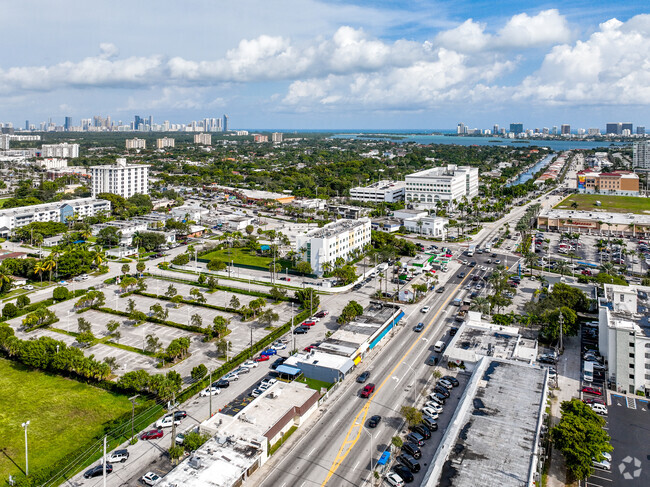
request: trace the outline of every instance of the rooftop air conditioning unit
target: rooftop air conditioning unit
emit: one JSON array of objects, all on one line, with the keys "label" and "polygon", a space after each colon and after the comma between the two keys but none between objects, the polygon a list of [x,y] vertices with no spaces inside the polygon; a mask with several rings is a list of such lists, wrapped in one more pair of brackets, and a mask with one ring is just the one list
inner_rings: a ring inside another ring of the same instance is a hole
[{"label": "rooftop air conditioning unit", "polygon": [[201,457],[196,456],[192,456],[191,458],[190,456],[189,462],[188,462],[191,467],[197,469],[201,468],[202,464],[202,462]]}]

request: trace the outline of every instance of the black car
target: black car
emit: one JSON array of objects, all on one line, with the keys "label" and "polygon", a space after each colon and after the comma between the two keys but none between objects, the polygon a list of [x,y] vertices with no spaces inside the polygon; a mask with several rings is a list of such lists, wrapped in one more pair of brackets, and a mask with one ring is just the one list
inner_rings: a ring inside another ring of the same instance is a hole
[{"label": "black car", "polygon": [[440,385],[437,385],[433,390],[434,393],[437,393],[445,397],[445,398],[449,398],[450,397],[450,393],[447,389]]},{"label": "black car", "polygon": [[452,376],[447,375],[442,377],[442,379],[444,379],[451,383],[454,387],[458,387],[459,386],[459,382],[456,378]]},{"label": "black car", "polygon": [[416,432],[411,432],[406,436],[406,440],[419,446],[423,446],[425,441],[423,436]]},{"label": "black car", "polygon": [[368,371],[366,371],[362,373],[357,377],[357,382],[359,383],[363,383],[367,381],[367,380],[370,376],[370,372]]},{"label": "black car", "polygon": [[464,272],[460,272],[458,275],[458,278],[465,278],[465,274],[466,275]]},{"label": "black car", "polygon": [[407,442],[402,445],[402,450],[406,453],[412,456],[416,459],[420,459],[422,454],[420,449],[416,444]]},{"label": "black car", "polygon": [[175,420],[179,420],[183,419],[187,417],[187,412],[183,410],[179,410],[181,411],[175,411],[174,414],[174,418]]},{"label": "black car", "polygon": [[420,322],[413,328],[414,332],[421,332],[424,328],[424,323]]},{"label": "black car", "polygon": [[469,265],[469,267],[475,267],[477,264],[477,262],[475,261],[471,261]]},{"label": "black car", "polygon": [[308,332],[308,328],[300,326],[294,329],[293,334],[305,334]]},{"label": "black car", "polygon": [[397,464],[393,467],[393,471],[401,477],[405,483],[409,483],[414,481],[414,477],[410,470],[405,466],[401,464]]},{"label": "black car", "polygon": [[271,370],[275,370],[278,366],[283,364],[286,358],[280,357],[276,359],[271,366]]},{"label": "black car", "polygon": [[459,328],[458,327],[452,326],[449,332],[450,336],[455,336]]},{"label": "black car", "polygon": [[427,440],[431,438],[431,431],[423,424],[418,424],[412,428],[412,430],[418,433],[422,436],[423,436],[425,440]]},{"label": "black car", "polygon": [[406,454],[402,454],[397,457],[397,460],[408,468],[411,472],[416,473],[420,471],[421,467],[419,463],[417,462],[415,458],[410,455]]},{"label": "black car", "polygon": [[226,379],[221,379],[211,384],[215,387],[221,388],[225,388],[229,387],[230,383],[230,381]]},{"label": "black car", "polygon": [[442,286],[436,289],[436,293],[443,293],[445,290],[444,286]]},{"label": "black car", "polygon": [[427,360],[425,363],[427,364],[425,365],[433,366],[437,365],[439,359],[437,355],[431,355]]},{"label": "black car", "polygon": [[382,419],[380,415],[375,415],[371,417],[368,422],[368,427],[370,428],[374,428],[380,423],[381,419]]},{"label": "black car", "polygon": [[[91,478],[98,477],[103,475],[103,465],[100,464],[88,470],[84,473],[84,478],[88,479]],[[106,464],[106,473],[108,474],[112,472],[114,467],[110,464]]]}]

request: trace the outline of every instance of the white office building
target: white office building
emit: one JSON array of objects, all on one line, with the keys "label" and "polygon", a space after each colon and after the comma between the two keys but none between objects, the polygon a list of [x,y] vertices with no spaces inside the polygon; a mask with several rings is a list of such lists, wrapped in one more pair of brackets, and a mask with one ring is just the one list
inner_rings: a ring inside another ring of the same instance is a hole
[{"label": "white office building", "polygon": [[466,166],[447,165],[446,167],[437,167],[417,172],[406,176],[405,180],[406,184],[405,198],[407,202],[419,203],[421,207],[432,207],[438,201],[446,202],[460,200],[464,195],[469,200],[478,194],[478,168]]},{"label": "white office building", "polygon": [[126,139],[125,143],[126,149],[146,149],[146,139],[134,138],[132,139]]},{"label": "white office building", "polygon": [[365,187],[357,187],[350,189],[350,198],[359,201],[377,202],[379,203],[384,202],[391,203],[404,200],[406,182],[396,181],[382,180]]},{"label": "white office building", "polygon": [[347,261],[352,255],[355,250],[361,251],[363,247],[371,242],[371,224],[370,219],[365,217],[357,220],[351,220],[347,219],[336,221],[302,235],[296,236],[296,249],[301,255],[303,260],[309,262],[315,273],[321,275],[324,271],[324,266],[327,262],[333,266],[335,261],[339,257]]},{"label": "white office building", "polygon": [[641,141],[637,141],[633,143],[633,169],[646,170],[650,170],[650,141],[646,140]]},{"label": "white office building", "polygon": [[650,287],[633,285],[627,286],[604,284],[604,296],[599,298],[599,322],[598,345],[600,353],[605,359],[607,366],[607,379],[613,383],[615,389],[620,392],[634,394],[640,392],[645,395],[650,394],[650,310],[648,306],[648,296],[650,292]]},{"label": "white office building", "polygon": [[0,134],[0,150],[9,150],[10,148],[10,142],[11,138],[10,135],[2,134]]},{"label": "white office building", "polygon": [[448,226],[449,220],[445,218],[433,216],[427,216],[425,217],[420,217],[405,219],[403,224],[408,231],[422,235],[425,235],[440,238],[444,237]]},{"label": "white office building", "polygon": [[43,168],[49,170],[67,168],[67,159],[51,158],[47,158],[38,162],[38,165]]},{"label": "white office building", "polygon": [[92,190],[93,198],[101,193],[112,193],[123,197],[128,198],[136,194],[148,194],[148,170],[149,166],[140,164],[127,165],[125,158],[118,158],[115,165],[91,166]]},{"label": "white office building", "polygon": [[109,201],[100,199],[90,198],[79,198],[81,199],[65,200],[60,202],[43,204],[0,210],[0,229],[3,234],[33,222],[60,222],[65,223],[70,219],[77,217],[81,217],[94,216],[102,212],[109,213],[111,209],[111,205]]},{"label": "white office building", "polygon": [[79,157],[79,144],[59,143],[61,144],[46,144],[42,145],[41,157],[46,158],[74,158]]}]

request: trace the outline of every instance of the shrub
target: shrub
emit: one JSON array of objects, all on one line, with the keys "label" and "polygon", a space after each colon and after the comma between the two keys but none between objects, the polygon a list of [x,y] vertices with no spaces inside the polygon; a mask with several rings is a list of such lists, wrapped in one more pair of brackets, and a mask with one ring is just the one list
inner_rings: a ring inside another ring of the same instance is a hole
[{"label": "shrub", "polygon": [[70,295],[70,294],[69,290],[65,287],[61,286],[54,288],[53,295],[53,299],[56,301],[63,301],[69,299]]}]

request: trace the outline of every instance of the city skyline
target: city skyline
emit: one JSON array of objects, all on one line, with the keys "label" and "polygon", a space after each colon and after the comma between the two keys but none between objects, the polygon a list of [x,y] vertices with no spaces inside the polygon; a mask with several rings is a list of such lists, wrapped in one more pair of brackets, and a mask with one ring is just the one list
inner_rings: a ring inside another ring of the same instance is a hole
[{"label": "city skyline", "polygon": [[[399,129],[453,128],[460,119],[475,128],[520,121],[530,128],[565,124],[587,128],[621,120],[645,126],[644,114],[650,101],[646,88],[650,74],[643,60],[650,56],[650,15],[644,14],[642,2],[577,1],[568,6],[553,1],[538,8],[524,8],[511,0],[500,4],[499,13],[485,1],[457,1],[452,9],[428,0],[398,7],[392,2],[299,2],[284,0],[273,7],[251,0],[232,5],[197,4],[192,12],[168,2],[128,4],[120,2],[103,12],[76,0],[68,0],[62,4],[39,6],[37,17],[29,1],[10,5],[0,24],[8,37],[27,39],[5,55],[0,70],[0,118],[22,128],[25,120],[76,120],[101,113],[126,121],[139,113],[152,114],[155,120],[201,120],[209,113],[228,113],[239,128],[264,127],[279,129]],[[27,35],[19,26],[30,25]],[[102,26],[95,22],[102,15]]]}]

